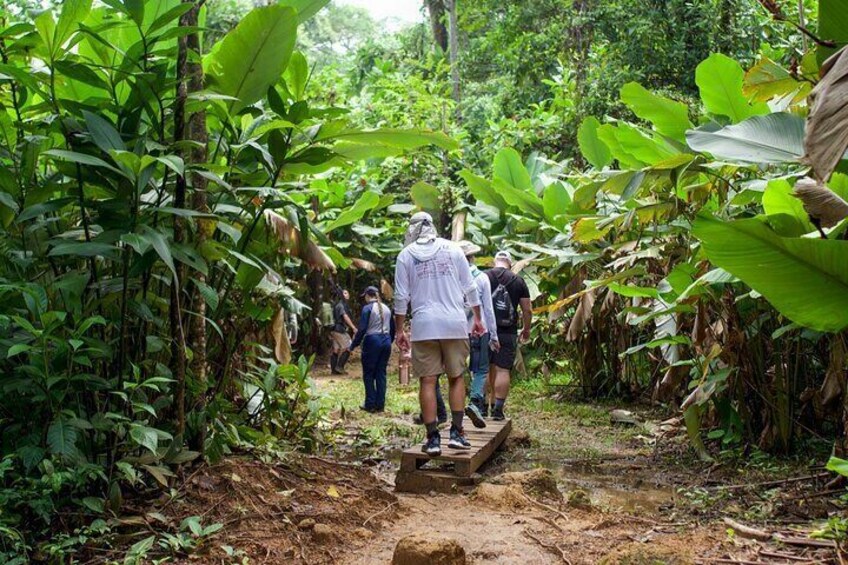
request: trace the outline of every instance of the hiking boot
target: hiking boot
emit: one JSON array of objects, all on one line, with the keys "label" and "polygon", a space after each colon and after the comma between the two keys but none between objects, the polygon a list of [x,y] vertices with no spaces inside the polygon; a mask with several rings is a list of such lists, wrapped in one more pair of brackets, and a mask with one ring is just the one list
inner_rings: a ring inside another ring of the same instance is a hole
[{"label": "hiking boot", "polygon": [[480,397],[471,397],[470,403],[477,408],[479,412],[484,418],[488,416],[488,407],[484,399]]},{"label": "hiking boot", "polygon": [[471,449],[471,443],[468,441],[462,428],[456,428],[452,427],[450,431],[450,437],[448,445],[449,448],[461,450],[467,450]]},{"label": "hiking boot", "polygon": [[475,427],[480,428],[486,428],[486,423],[478,407],[473,404],[469,404],[465,409],[465,414],[472,422]]},{"label": "hiking boot", "polygon": [[501,421],[505,420],[505,416],[504,413],[503,408],[499,408],[495,407],[492,411],[492,419],[496,421]]},{"label": "hiking boot", "polygon": [[432,457],[436,457],[441,455],[440,440],[440,436],[438,432],[434,432],[428,436],[426,441],[422,447],[422,452]]},{"label": "hiking boot", "polygon": [[370,408],[363,405],[364,406],[360,406],[360,410],[361,410],[368,413],[376,413],[378,409],[374,408]]}]

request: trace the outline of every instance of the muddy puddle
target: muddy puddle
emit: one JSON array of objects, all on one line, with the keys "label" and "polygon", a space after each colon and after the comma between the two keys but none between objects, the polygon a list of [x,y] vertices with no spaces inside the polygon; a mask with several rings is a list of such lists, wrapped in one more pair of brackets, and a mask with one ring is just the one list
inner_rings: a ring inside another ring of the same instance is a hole
[{"label": "muddy puddle", "polygon": [[665,484],[653,477],[649,467],[625,461],[616,461],[608,463],[568,460],[564,461],[527,459],[495,462],[492,469],[484,474],[531,470],[535,468],[546,468],[551,470],[556,477],[560,489],[565,493],[580,489],[587,493],[592,503],[601,508],[635,514],[657,514],[662,510],[673,505],[675,501],[675,488],[671,485]]}]

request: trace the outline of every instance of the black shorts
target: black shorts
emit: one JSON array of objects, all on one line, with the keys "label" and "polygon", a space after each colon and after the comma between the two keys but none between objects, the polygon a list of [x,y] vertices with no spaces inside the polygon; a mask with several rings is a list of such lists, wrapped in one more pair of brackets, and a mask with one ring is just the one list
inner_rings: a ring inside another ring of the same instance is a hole
[{"label": "black shorts", "polygon": [[490,362],[500,368],[510,370],[512,369],[515,362],[518,343],[518,333],[500,333],[499,331],[498,336],[500,347],[499,351],[490,351]]}]

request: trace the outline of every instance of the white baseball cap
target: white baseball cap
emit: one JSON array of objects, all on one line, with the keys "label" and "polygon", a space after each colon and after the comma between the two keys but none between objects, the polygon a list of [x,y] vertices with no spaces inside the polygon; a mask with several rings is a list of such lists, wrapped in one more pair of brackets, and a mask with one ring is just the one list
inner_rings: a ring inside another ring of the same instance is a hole
[{"label": "white baseball cap", "polygon": [[501,260],[507,262],[511,267],[513,263],[511,255],[508,251],[502,250],[496,253],[494,257],[495,261]]}]

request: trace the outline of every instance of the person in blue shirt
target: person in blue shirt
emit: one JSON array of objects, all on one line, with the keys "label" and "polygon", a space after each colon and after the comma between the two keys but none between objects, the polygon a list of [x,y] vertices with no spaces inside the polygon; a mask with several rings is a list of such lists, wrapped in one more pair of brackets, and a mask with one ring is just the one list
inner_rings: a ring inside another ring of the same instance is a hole
[{"label": "person in blue shirt", "polygon": [[373,286],[368,286],[362,296],[366,303],[361,313],[358,329],[348,351],[352,351],[362,343],[362,353],[361,358],[365,391],[365,401],[362,410],[372,413],[384,411],[387,381],[386,373],[395,337],[395,325],[391,309],[381,302],[379,290]]}]

